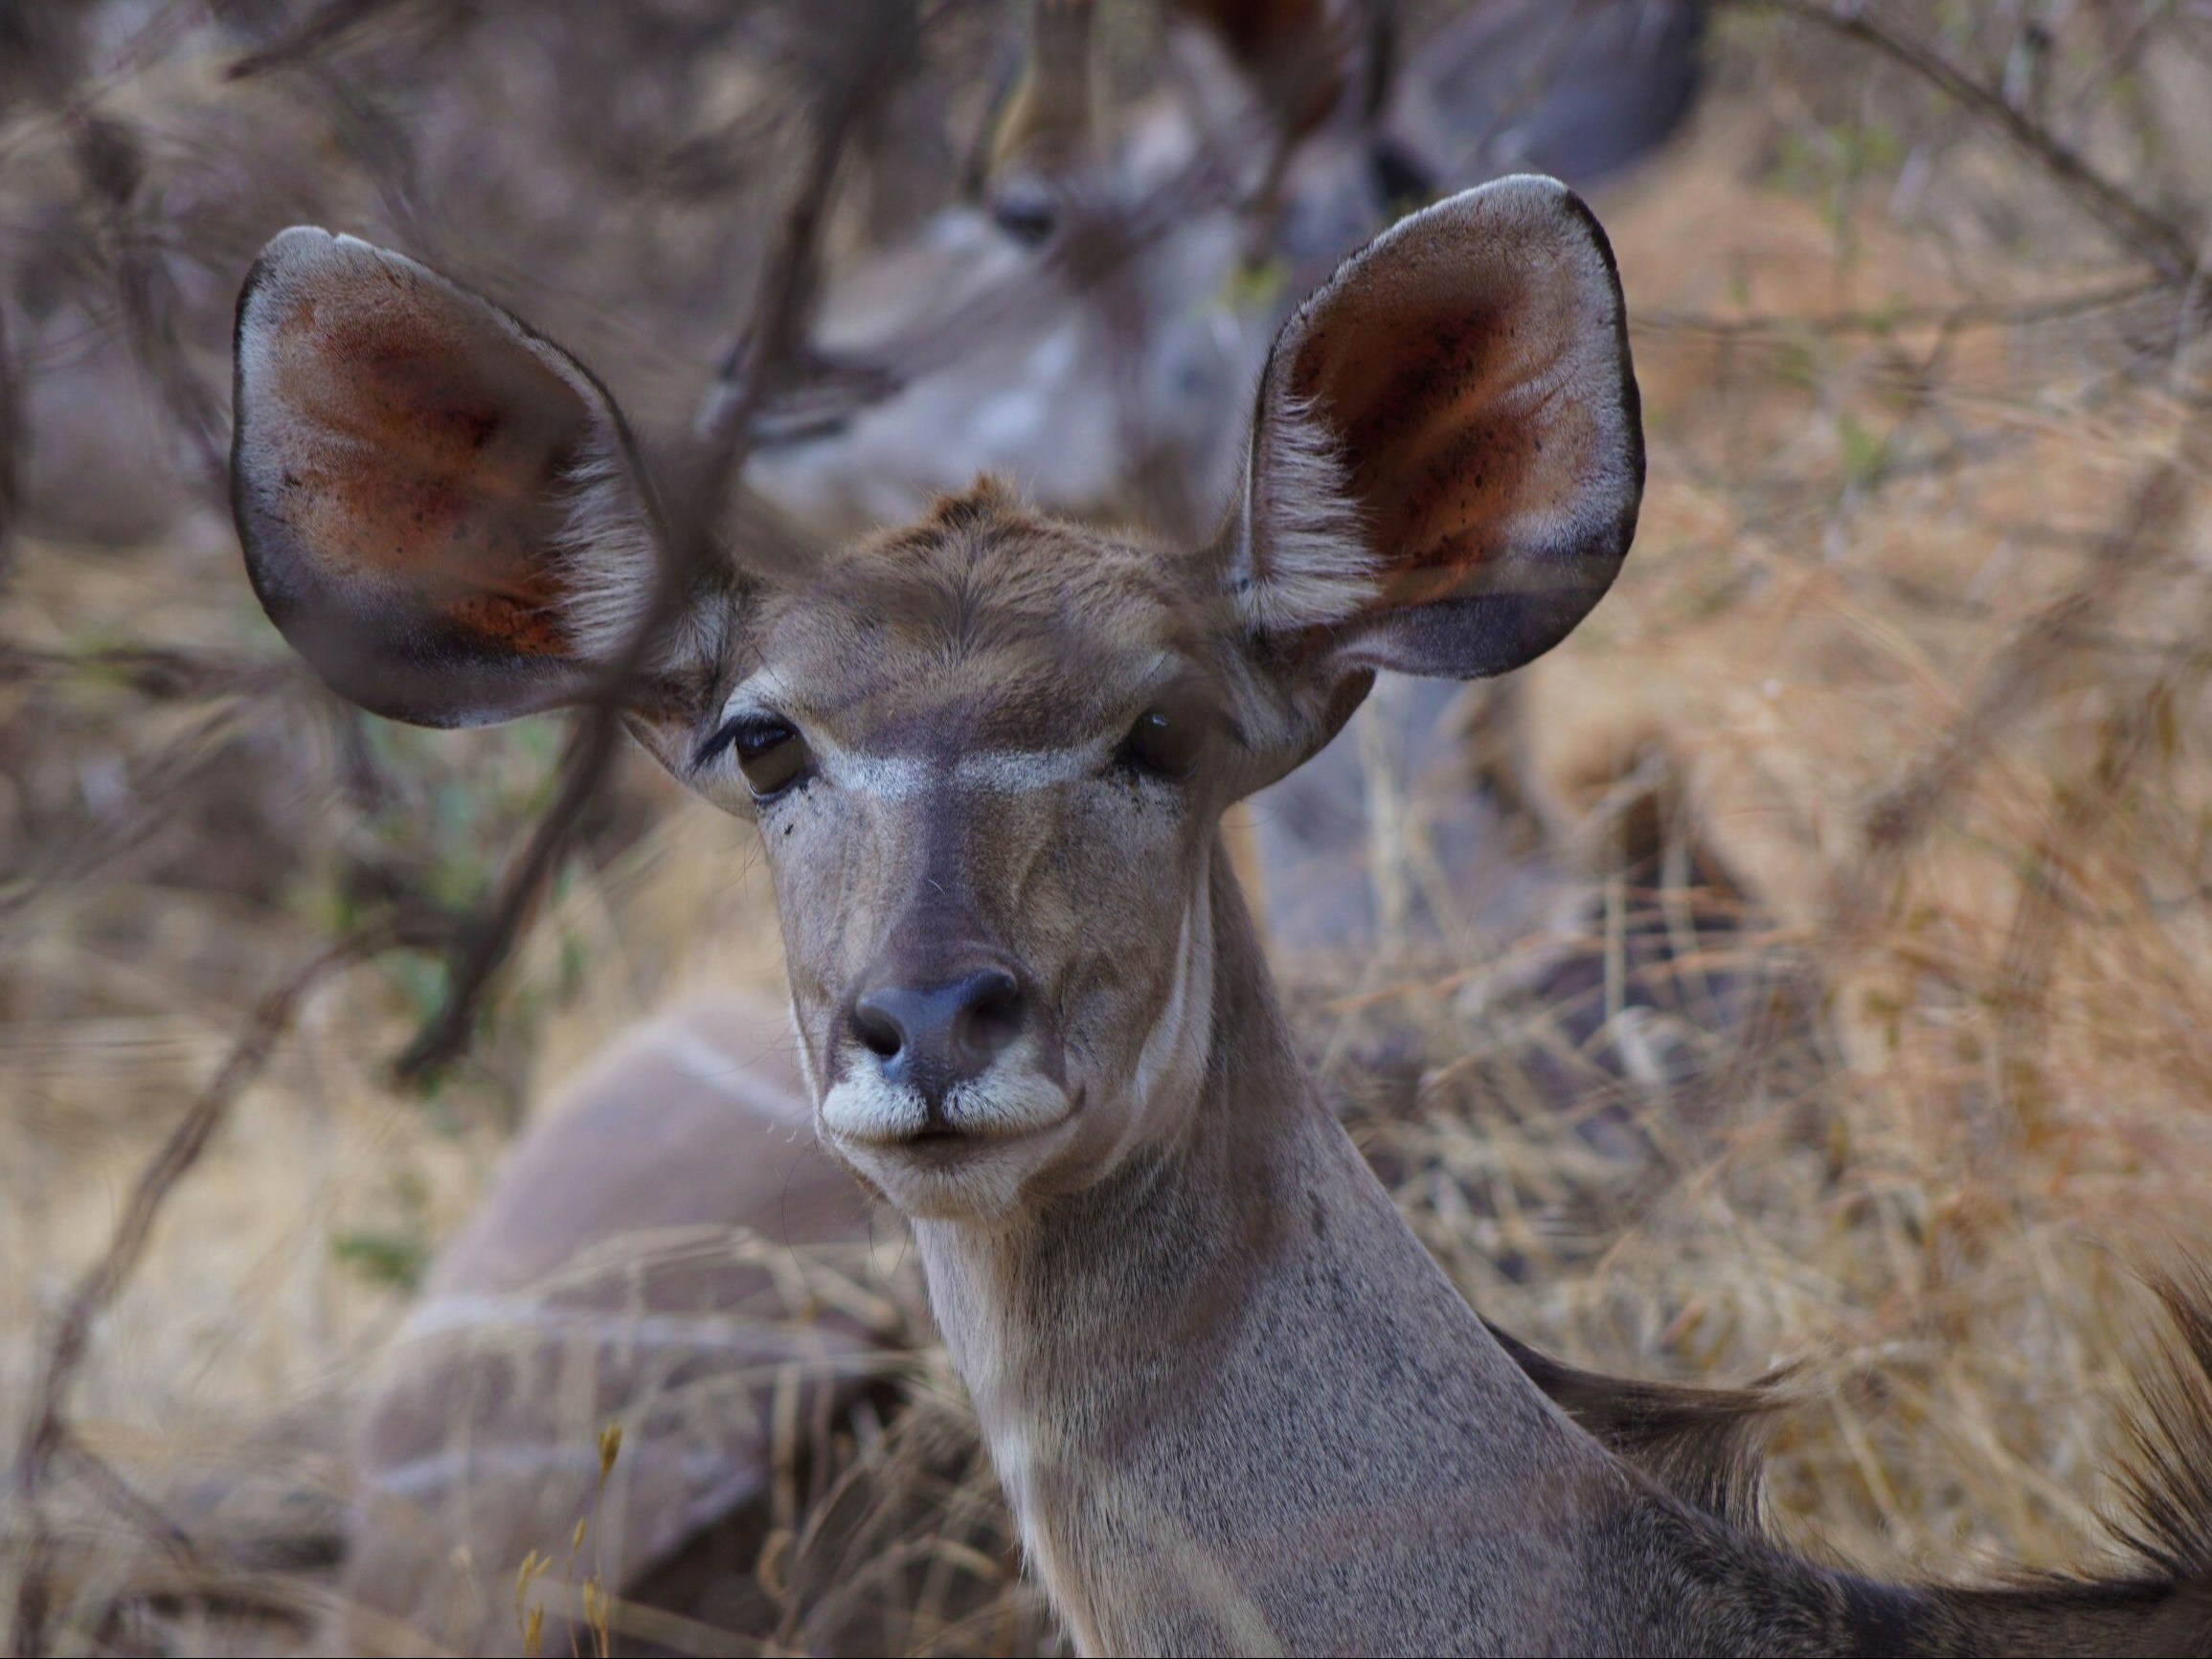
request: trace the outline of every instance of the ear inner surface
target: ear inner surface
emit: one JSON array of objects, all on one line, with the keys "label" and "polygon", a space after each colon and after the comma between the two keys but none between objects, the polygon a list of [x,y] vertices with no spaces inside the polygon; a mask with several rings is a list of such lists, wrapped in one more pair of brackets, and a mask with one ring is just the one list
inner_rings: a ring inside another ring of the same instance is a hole
[{"label": "ear inner surface", "polygon": [[1640,417],[1616,270],[1601,229],[1580,201],[1556,181],[1522,176],[1472,191],[1410,217],[1355,257],[1284,327],[1264,378],[1248,506],[1251,584],[1260,590],[1312,577],[1315,547],[1334,547],[1335,614],[1298,617],[1311,633],[1300,653],[1325,652],[1331,663],[1473,679],[1518,666],[1563,639],[1608,589],[1632,538],[1644,473]]},{"label": "ear inner surface", "polygon": [[[237,321],[234,506],[254,586],[274,621],[335,689],[375,711],[432,725],[474,724],[568,701],[589,678],[573,605],[579,559],[613,563],[649,580],[653,556],[613,404],[580,367],[500,310],[400,255],[300,227],[272,240],[241,292]],[[629,528],[597,549],[566,546],[583,495],[613,481]]]}]

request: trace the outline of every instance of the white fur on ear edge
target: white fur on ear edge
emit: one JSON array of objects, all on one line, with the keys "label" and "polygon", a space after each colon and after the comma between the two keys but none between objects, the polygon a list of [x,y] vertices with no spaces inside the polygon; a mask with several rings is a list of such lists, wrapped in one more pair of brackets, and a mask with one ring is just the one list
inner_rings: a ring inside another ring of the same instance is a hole
[{"label": "white fur on ear edge", "polygon": [[1358,613],[1380,591],[1376,562],[1366,543],[1339,443],[1307,404],[1280,407],[1258,423],[1247,463],[1246,494],[1238,544],[1231,549],[1229,580],[1249,629],[1259,634],[1286,634],[1340,621]]},{"label": "white fur on ear edge", "polygon": [[[559,610],[578,656],[589,661],[611,662],[632,648],[634,632],[644,623],[660,582],[674,578],[674,572],[664,572],[664,555],[632,462],[615,430],[594,421],[586,447],[570,463],[562,475],[563,515],[550,549],[558,564],[562,593]],[[663,667],[697,642],[684,639],[680,628],[668,630],[652,659],[641,665],[648,670]]]}]

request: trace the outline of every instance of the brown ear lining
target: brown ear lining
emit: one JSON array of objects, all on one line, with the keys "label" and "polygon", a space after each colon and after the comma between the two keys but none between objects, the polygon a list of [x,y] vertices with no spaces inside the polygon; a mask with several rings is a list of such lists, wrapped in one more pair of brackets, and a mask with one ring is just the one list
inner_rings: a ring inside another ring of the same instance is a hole
[{"label": "brown ear lining", "polygon": [[296,228],[271,241],[241,290],[237,315],[232,502],[251,578],[272,621],[337,691],[373,711],[428,725],[467,724],[569,701],[588,679],[573,625],[567,532],[580,466],[618,418],[587,374],[508,315],[403,258],[319,231]]},{"label": "brown ear lining", "polygon": [[[1309,423],[1339,460],[1345,520],[1366,549],[1367,584],[1358,600],[1307,633],[1300,655],[1325,654],[1341,664],[1473,679],[1517,667],[1565,638],[1611,586],[1632,540],[1644,474],[1639,409],[1616,270],[1601,229],[1583,204],[1553,180],[1504,179],[1415,214],[1353,258],[1286,325],[1264,382],[1258,454],[1269,441],[1269,422]],[[1253,525],[1254,563],[1289,539],[1278,526]]]}]

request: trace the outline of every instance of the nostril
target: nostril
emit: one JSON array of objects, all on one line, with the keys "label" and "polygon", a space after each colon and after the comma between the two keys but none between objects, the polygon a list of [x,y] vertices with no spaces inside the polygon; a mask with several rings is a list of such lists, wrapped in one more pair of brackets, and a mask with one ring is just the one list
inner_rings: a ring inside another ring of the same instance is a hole
[{"label": "nostril", "polygon": [[986,1063],[1009,1045],[1021,1032],[1024,1019],[1023,998],[1018,984],[1011,975],[1000,970],[989,970],[971,976],[962,986],[962,1004],[957,1022],[957,1042],[972,1064]]},{"label": "nostril", "polygon": [[895,1085],[916,1087],[935,1105],[956,1087],[981,1076],[1020,1036],[1027,1017],[1025,997],[1014,975],[1000,968],[985,968],[921,986],[881,982],[853,1000],[848,1018],[849,1036],[874,1057],[885,1078]]},{"label": "nostril", "polygon": [[851,1018],[852,1030],[863,1045],[880,1059],[888,1061],[896,1057],[905,1045],[906,1034],[899,1020],[873,997],[862,997],[854,1006]]}]

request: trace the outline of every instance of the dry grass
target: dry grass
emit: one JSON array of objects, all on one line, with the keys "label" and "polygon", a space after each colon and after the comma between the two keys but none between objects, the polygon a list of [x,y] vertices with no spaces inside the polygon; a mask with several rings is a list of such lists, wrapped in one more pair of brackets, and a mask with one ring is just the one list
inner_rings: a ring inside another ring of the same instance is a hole
[{"label": "dry grass", "polygon": [[[2095,1560],[2128,1377],[2156,1323],[2133,1266],[2212,1248],[2212,442],[2185,296],[2095,227],[2038,160],[1891,65],[1762,10],[1724,18],[1706,103],[1670,154],[1600,200],[1627,280],[1653,451],[1637,554],[1593,622],[1494,706],[1480,760],[1569,920],[1526,936],[1387,942],[1371,958],[1282,963],[1360,1135],[1426,1241],[1489,1316],[1574,1361],[1635,1375],[1723,1379],[1801,1362],[1771,1479],[1789,1534],[1874,1570],[1956,1572]],[[788,150],[751,44],[719,41],[666,108],[526,167],[534,100],[527,27],[438,75],[411,157],[299,74],[224,81],[225,51],[183,8],[113,8],[143,23],[73,94],[144,144],[136,213],[169,240],[175,355],[131,370],[113,229],[75,234],[64,120],[34,101],[0,123],[4,350],[37,460],[0,572],[0,1447],[16,1444],[67,1288],[103,1250],[129,1182],[232,1045],[250,1005],[341,931],[404,899],[473,901],[543,803],[557,739],[549,729],[430,737],[352,720],[282,665],[186,444],[121,447],[178,417],[177,375],[217,386],[227,287],[264,230],[306,211],[377,231],[425,198],[407,171],[477,168],[423,237],[602,361],[649,423],[691,404],[733,303],[714,279],[760,189],[745,158]],[[462,1221],[528,1103],[598,1043],[683,989],[776,983],[774,919],[746,837],[625,758],[460,1065],[430,1090],[395,1087],[387,1069],[442,991],[433,958],[388,956],[323,983],[159,1216],[148,1255],[98,1323],[45,1495],[49,1639],[58,1648],[256,1650],[292,1647],[327,1606],[345,1477],[341,1420],[428,1252]],[[844,1438],[778,1515],[771,1645],[811,1648],[861,1630],[909,1648],[1033,1650],[1053,1639],[1032,1594],[1015,1585],[996,1494],[908,1271],[897,1273],[905,1403]],[[2201,28],[2176,10],[2068,12],[2049,56],[2048,127],[2181,224],[2202,221],[2182,159],[2188,89],[2209,86]],[[373,90],[437,30],[407,6],[367,15],[334,70]],[[1999,78],[2032,7],[1989,3],[1951,20],[1956,58]],[[689,143],[740,161],[691,193],[625,190],[625,144],[660,164]],[[620,204],[625,235],[583,243],[546,193],[565,179]],[[888,239],[916,211],[884,184],[835,229],[844,254]],[[649,90],[689,48],[639,31],[621,87]],[[974,121],[981,44],[941,76],[949,126]],[[613,1624],[682,1648],[729,1635],[619,1607]],[[240,135],[284,158],[272,180],[220,193]],[[119,447],[55,474],[86,399]],[[192,673],[89,659],[123,646],[190,653]],[[19,1546],[28,1516],[0,1486],[0,1523]],[[515,131],[480,141],[470,119],[496,107]],[[27,1555],[0,1551],[0,1605]]]}]

